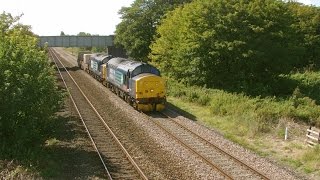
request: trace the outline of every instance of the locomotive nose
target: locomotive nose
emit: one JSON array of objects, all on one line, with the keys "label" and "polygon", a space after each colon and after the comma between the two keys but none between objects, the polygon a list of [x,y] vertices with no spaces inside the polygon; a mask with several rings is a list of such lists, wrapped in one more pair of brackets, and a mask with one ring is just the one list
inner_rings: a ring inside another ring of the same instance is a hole
[{"label": "locomotive nose", "polygon": [[138,79],[136,85],[137,85],[136,90],[136,98],[139,102],[138,108],[143,111],[154,111],[152,110],[160,111],[164,109],[165,97],[165,85],[164,81],[161,77],[153,75],[147,75],[149,76],[145,76]]}]

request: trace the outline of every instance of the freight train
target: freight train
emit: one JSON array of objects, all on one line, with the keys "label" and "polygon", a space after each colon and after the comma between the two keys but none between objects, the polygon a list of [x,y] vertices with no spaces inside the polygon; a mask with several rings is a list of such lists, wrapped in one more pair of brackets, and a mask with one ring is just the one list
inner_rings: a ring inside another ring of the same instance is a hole
[{"label": "freight train", "polygon": [[112,91],[131,105],[136,109],[143,112],[152,111],[161,111],[165,108],[166,98],[165,80],[160,75],[159,70],[153,66],[149,64],[124,58],[114,57],[110,55],[99,53],[79,52],[77,61],[79,67],[91,75]]}]

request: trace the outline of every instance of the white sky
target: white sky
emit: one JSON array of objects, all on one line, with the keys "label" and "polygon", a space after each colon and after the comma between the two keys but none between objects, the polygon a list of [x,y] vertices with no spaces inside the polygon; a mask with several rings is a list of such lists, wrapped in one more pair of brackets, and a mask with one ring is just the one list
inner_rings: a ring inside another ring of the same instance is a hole
[{"label": "white sky", "polygon": [[[39,35],[60,35],[61,31],[69,35],[75,35],[80,32],[84,32],[92,34],[107,35],[114,34],[115,26],[121,21],[118,14],[119,9],[124,6],[129,7],[134,0],[86,0],[88,1],[80,0],[0,0],[0,14],[4,11],[15,16],[19,15],[23,13],[23,15],[20,22],[26,25],[31,25],[33,32]],[[320,6],[320,0],[297,0],[300,2]]]},{"label": "white sky", "polygon": [[305,4],[312,5],[320,6],[320,0],[297,0],[297,1]]},{"label": "white sky", "polygon": [[134,0],[58,0],[0,0],[0,14],[4,11],[15,16],[20,15],[21,13],[25,14],[21,18],[20,22],[26,25],[31,25],[33,33],[40,35],[60,35],[61,31],[69,35],[75,35],[80,32],[84,32],[92,34],[107,35],[114,34],[115,27],[121,20],[118,11],[124,6],[129,7]]}]

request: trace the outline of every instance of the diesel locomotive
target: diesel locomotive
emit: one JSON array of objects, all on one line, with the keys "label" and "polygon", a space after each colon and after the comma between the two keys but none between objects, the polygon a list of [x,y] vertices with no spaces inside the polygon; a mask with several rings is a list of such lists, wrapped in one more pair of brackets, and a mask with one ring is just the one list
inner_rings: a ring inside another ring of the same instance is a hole
[{"label": "diesel locomotive", "polygon": [[90,74],[108,88],[131,105],[137,110],[146,112],[149,111],[160,111],[165,108],[166,98],[165,80],[161,77],[158,69],[151,65],[146,63],[117,57],[113,57],[110,55],[98,53],[80,52],[78,55],[78,66]]}]

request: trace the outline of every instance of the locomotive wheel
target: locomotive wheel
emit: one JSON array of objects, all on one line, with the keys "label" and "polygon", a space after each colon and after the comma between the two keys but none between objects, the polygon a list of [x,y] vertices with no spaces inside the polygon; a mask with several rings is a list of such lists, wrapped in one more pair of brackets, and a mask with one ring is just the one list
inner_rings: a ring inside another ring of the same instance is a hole
[{"label": "locomotive wheel", "polygon": [[138,107],[138,106],[136,102],[133,102],[133,106],[135,110],[136,109],[137,111]]},{"label": "locomotive wheel", "polygon": [[132,104],[130,97],[131,96],[126,96],[126,101],[129,105],[133,105]]},{"label": "locomotive wheel", "polygon": [[153,111],[156,111],[156,103],[155,103],[151,106],[153,106]]}]

